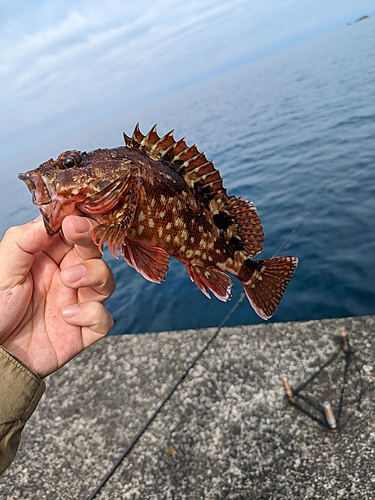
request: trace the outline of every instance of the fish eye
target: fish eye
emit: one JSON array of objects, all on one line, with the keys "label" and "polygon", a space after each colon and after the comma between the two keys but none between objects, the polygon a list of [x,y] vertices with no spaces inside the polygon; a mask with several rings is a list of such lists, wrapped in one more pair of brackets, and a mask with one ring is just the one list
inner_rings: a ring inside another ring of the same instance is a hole
[{"label": "fish eye", "polygon": [[72,168],[76,166],[76,162],[75,158],[72,157],[68,157],[64,159],[63,164],[64,166],[68,168]]}]

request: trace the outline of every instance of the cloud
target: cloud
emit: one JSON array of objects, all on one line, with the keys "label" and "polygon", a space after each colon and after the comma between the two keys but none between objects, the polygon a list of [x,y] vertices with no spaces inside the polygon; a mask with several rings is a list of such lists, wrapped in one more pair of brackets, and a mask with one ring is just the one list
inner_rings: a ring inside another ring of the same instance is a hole
[{"label": "cloud", "polygon": [[1,138],[4,154],[28,147],[51,137],[82,126],[196,82],[230,68],[333,28],[351,19],[343,17],[366,13],[360,6],[370,4],[370,0],[358,0],[354,14],[351,0],[308,0],[304,2],[271,0],[193,0],[185,3],[178,0],[136,1],[109,0],[102,2],[95,0],[78,0],[73,4],[57,1],[3,0],[0,10],[0,44],[2,48],[0,71],[2,86],[0,101],[2,111]]}]

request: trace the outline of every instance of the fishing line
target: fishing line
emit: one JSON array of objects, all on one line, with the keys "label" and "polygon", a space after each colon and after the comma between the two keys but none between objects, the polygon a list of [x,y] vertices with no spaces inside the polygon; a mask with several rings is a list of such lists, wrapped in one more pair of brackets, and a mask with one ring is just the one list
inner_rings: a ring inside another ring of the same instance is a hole
[{"label": "fishing line", "polygon": [[[153,412],[140,428],[131,441],[121,454],[90,495],[87,500],[93,500],[121,463],[131,451],[146,430],[167,402],[172,396],[176,390],[210,345],[216,338],[221,330],[229,321],[244,301],[246,296],[243,292],[237,302],[214,332],[177,380]],[[318,196],[300,221],[291,232],[273,256],[274,257],[282,251],[290,240],[296,233],[322,197],[327,191],[331,184],[329,184],[319,196]]]},{"label": "fishing line", "polygon": [[323,196],[328,190],[331,186],[331,182],[315,200],[308,210],[306,212],[304,216],[291,232],[278,249],[273,256],[274,257],[278,255],[286,246],[291,238],[294,236],[301,226],[305,220],[313,210],[317,204]]}]

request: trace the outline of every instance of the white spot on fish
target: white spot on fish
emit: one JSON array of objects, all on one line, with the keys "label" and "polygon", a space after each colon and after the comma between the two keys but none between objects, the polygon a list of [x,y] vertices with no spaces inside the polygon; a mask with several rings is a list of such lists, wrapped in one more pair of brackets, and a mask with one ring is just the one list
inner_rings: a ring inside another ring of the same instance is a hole
[{"label": "white spot on fish", "polygon": [[144,212],[141,210],[139,213],[139,214],[138,218],[141,223],[145,218]]},{"label": "white spot on fish", "polygon": [[162,238],[163,230],[163,229],[164,228],[160,227],[159,226],[158,231],[159,238]]},{"label": "white spot on fish", "polygon": [[150,228],[154,228],[155,224],[153,219],[149,219],[148,222],[148,224]]},{"label": "white spot on fish", "polygon": [[144,226],[140,225],[138,228],[138,233],[139,235],[143,232],[144,228]]}]

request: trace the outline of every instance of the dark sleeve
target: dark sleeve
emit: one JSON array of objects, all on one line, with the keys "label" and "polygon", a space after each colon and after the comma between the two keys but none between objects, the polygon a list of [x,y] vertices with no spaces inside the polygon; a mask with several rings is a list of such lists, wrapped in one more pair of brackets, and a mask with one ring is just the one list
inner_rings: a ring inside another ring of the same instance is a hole
[{"label": "dark sleeve", "polygon": [[34,411],[45,389],[45,383],[34,373],[0,346],[0,475],[10,465],[17,451],[21,437],[21,432],[26,422],[30,417]]}]

